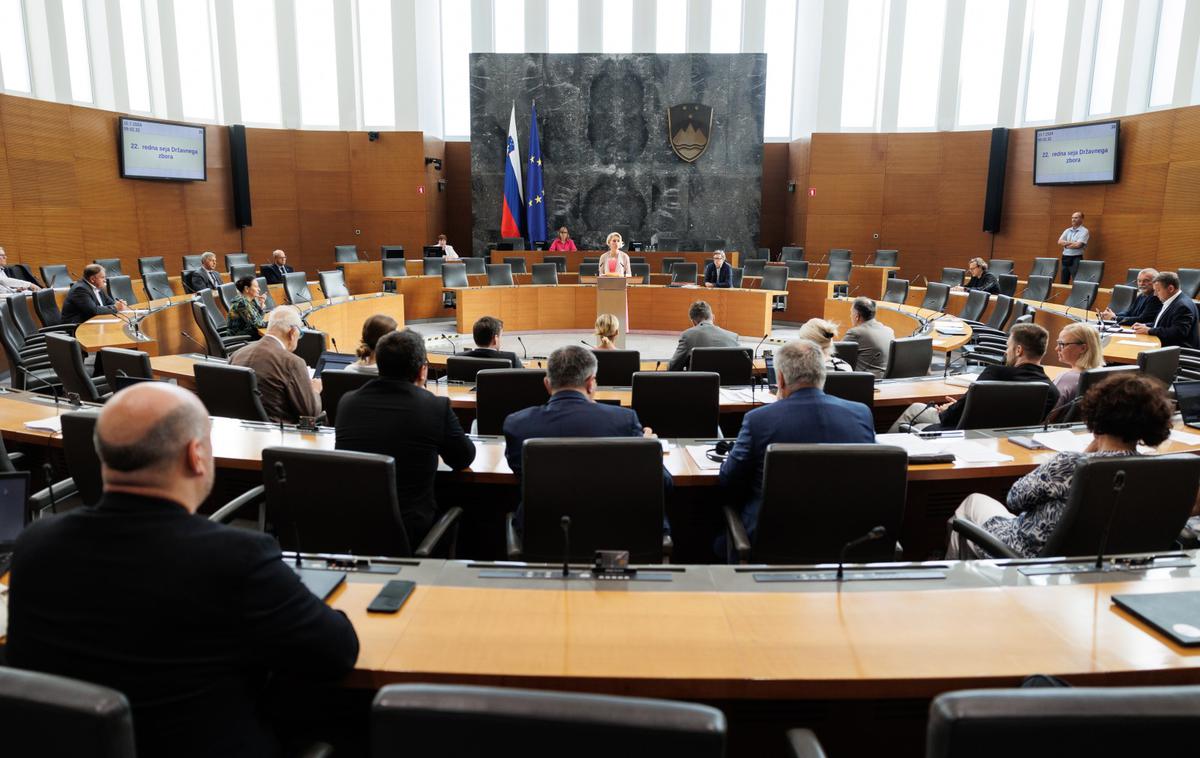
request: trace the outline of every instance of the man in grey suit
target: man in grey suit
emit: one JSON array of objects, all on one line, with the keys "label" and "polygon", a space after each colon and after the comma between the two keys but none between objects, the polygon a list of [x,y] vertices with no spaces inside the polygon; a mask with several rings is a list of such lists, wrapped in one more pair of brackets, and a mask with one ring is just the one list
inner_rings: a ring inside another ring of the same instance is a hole
[{"label": "man in grey suit", "polygon": [[710,305],[704,301],[695,301],[689,309],[689,318],[694,326],[681,333],[676,350],[670,361],[669,370],[674,371],[686,370],[689,366],[692,350],[697,347],[736,347],[740,344],[737,334],[719,327],[713,323],[713,314]]},{"label": "man in grey suit", "polygon": [[860,296],[853,301],[851,311],[852,328],[845,333],[844,340],[858,343],[858,352],[855,371],[870,371],[878,378],[882,378],[886,370],[891,344],[895,337],[893,329],[876,320],[876,304],[870,298]]}]

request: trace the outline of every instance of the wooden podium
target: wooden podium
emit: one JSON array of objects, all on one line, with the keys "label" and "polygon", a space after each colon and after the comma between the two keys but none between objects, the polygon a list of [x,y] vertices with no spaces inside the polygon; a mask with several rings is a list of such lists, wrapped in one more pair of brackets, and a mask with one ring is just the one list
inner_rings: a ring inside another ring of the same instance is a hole
[{"label": "wooden podium", "polygon": [[614,314],[619,320],[620,324],[617,336],[614,342],[616,348],[625,349],[625,336],[629,327],[627,297],[627,279],[622,276],[601,276],[596,279],[596,310],[597,316],[606,313]]}]

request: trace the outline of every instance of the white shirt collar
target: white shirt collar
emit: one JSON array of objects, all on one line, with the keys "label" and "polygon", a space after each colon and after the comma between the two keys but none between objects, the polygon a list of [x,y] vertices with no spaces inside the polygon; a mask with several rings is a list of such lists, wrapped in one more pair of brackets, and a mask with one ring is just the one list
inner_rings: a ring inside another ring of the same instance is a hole
[{"label": "white shirt collar", "polygon": [[1162,305],[1156,318],[1153,326],[1157,325],[1163,314],[1172,303],[1182,294],[1182,290],[1178,290],[1175,294],[1162,303]]},{"label": "white shirt collar", "polygon": [[276,336],[272,334],[268,333],[265,334],[265,338],[269,338],[274,340],[286,351],[288,350],[287,346]]}]

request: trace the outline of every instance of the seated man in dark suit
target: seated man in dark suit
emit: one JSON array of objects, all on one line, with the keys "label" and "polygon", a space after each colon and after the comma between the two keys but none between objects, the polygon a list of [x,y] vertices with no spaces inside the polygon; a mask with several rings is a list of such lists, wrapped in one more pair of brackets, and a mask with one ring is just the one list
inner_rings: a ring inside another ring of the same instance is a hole
[{"label": "seated man in dark suit", "polygon": [[127,306],[124,300],[114,300],[106,289],[107,277],[104,268],[97,264],[89,264],[84,268],[82,279],[73,285],[67,295],[62,308],[62,323],[80,324],[98,315],[111,314],[126,310]]},{"label": "seated man in dark suit", "polygon": [[[1041,363],[1048,346],[1049,333],[1040,325],[1028,323],[1014,325],[1009,334],[1004,365],[987,367],[978,376],[977,381],[1044,382],[1049,385],[1044,411],[1044,416],[1052,411],[1058,403],[1060,393],[1046,373]],[[965,395],[961,398],[945,397],[946,402],[940,405],[915,403],[905,410],[889,430],[894,433],[901,431],[901,426],[906,425],[930,431],[953,429],[957,428],[966,404]]]},{"label": "seated man in dark suit", "polygon": [[873,443],[875,439],[874,424],[871,411],[865,405],[828,395],[823,392],[826,370],[824,354],[819,346],[808,340],[796,340],[786,344],[776,352],[774,362],[779,384],[779,401],[754,409],[746,414],[734,445],[720,469],[720,484],[731,489],[741,504],[741,516],[748,535],[753,536],[761,503],[764,462],[767,447],[774,443]]},{"label": "seated man in dark suit", "polygon": [[424,538],[439,514],[433,488],[439,457],[453,470],[467,469],[476,456],[475,446],[463,431],[446,397],[438,397],[424,389],[428,367],[423,337],[410,329],[386,333],[376,343],[375,358],[380,377],[343,396],[336,410],[336,449],[390,455],[395,459],[397,487],[402,518],[411,544],[416,545]]},{"label": "seated man in dark suit", "polygon": [[120,691],[131,701],[139,756],[260,756],[280,753],[264,707],[276,688],[338,680],[353,669],[360,648],[354,628],[342,613],[331,609],[304,587],[270,535],[214,523],[195,513],[213,488],[214,474],[210,416],[194,394],[165,383],[141,383],[118,393],[102,408],[96,428],[96,448],[103,465],[104,494],[98,504],[37,521],[17,539],[12,570],[8,655],[13,666],[94,682]]},{"label": "seated man in dark suit", "polygon": [[498,359],[509,360],[513,368],[523,368],[523,362],[512,352],[498,350],[503,329],[503,323],[500,319],[489,316],[483,316],[477,320],[473,326],[473,338],[476,345],[475,349],[462,353],[467,357]]},{"label": "seated man in dark suit", "polygon": [[681,333],[676,350],[669,363],[669,370],[674,371],[686,370],[690,364],[691,352],[695,347],[736,347],[740,344],[737,334],[714,325],[712,309],[706,301],[696,301],[689,308],[689,318],[694,326]]},{"label": "seated man in dark suit", "polygon": [[1153,288],[1156,296],[1162,303],[1161,309],[1154,320],[1134,323],[1133,332],[1158,337],[1163,347],[1172,346],[1179,346],[1191,348],[1200,348],[1200,336],[1197,331],[1198,313],[1196,303],[1181,291],[1179,276],[1174,272],[1161,272],[1153,279]]},{"label": "seated man in dark suit", "polygon": [[287,265],[287,254],[281,249],[276,249],[272,254],[272,264],[261,266],[261,274],[266,280],[268,285],[275,284],[283,284],[285,274],[295,272],[294,268]]},{"label": "seated man in dark suit", "polygon": [[704,274],[705,288],[728,288],[732,286],[732,268],[726,261],[726,257],[724,251],[716,251],[711,262],[706,263]]},{"label": "seated man in dark suit", "polygon": [[217,268],[217,259],[215,254],[211,252],[204,252],[201,257],[201,268],[186,272],[188,291],[195,292],[205,289],[219,290],[223,282]]},{"label": "seated man in dark suit", "polygon": [[1116,321],[1122,325],[1131,325],[1137,323],[1153,323],[1162,307],[1162,302],[1155,293],[1153,283],[1159,272],[1152,268],[1145,268],[1138,273],[1137,280],[1138,293],[1128,309],[1115,314],[1111,309],[1105,309],[1102,313],[1103,318]]},{"label": "seated man in dark suit", "polygon": [[988,270],[988,262],[980,257],[975,257],[968,262],[968,271],[971,279],[963,286],[953,288],[957,291],[981,290],[991,295],[999,294],[999,283],[997,277]]}]

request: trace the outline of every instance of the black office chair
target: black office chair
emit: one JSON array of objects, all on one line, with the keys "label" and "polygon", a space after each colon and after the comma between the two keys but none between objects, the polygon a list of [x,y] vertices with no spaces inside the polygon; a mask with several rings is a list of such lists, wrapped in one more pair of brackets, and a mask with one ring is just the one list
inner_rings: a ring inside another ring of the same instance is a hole
[{"label": "black office chair", "polygon": [[850,249],[832,248],[829,251],[828,259],[830,263],[837,261],[852,261],[852,252]]},{"label": "black office chair", "polygon": [[62,326],[68,327],[72,334],[78,325],[72,324],[63,325],[61,312],[58,305],[54,289],[44,288],[33,294],[35,311],[43,327]]},{"label": "black office chair", "polygon": [[477,432],[486,435],[502,434],[504,421],[509,415],[525,408],[543,405],[550,399],[543,382],[547,372],[542,369],[513,369],[507,363],[504,367],[481,369],[475,376],[476,390]]},{"label": "black office chair", "polygon": [[358,253],[356,245],[334,245],[334,259],[335,263],[355,262],[359,261]]},{"label": "black office chair", "polygon": [[40,267],[40,272],[42,280],[47,288],[69,288],[72,284],[71,277],[66,265],[60,264],[46,265]]},{"label": "black office chair", "polygon": [[903,304],[907,299],[910,283],[908,279],[891,278],[886,281],[883,301],[898,304]]},{"label": "black office chair", "polygon": [[396,292],[396,282],[389,279],[386,277],[402,277],[407,276],[407,272],[406,261],[402,258],[387,258],[382,261],[382,277],[384,277],[382,284],[384,292]]},{"label": "black office chair", "polygon": [[1103,260],[1081,260],[1078,264],[1073,278],[1073,282],[1087,282],[1099,285],[1102,280],[1105,263]]},{"label": "black office chair", "polygon": [[405,249],[403,245],[380,245],[381,261],[392,260],[404,260],[405,257],[404,252]]},{"label": "black office chair", "polygon": [[218,289],[218,293],[223,309],[227,314],[235,299],[241,294],[237,291],[236,284],[232,283],[225,283]]},{"label": "black office chair", "polygon": [[599,277],[599,264],[594,262],[582,262],[579,267],[578,274],[582,277]]},{"label": "black office chair", "polygon": [[726,245],[726,240],[722,239],[707,239],[703,241],[702,250],[706,252],[711,252],[725,249]]},{"label": "black office chair", "polygon": [[1048,299],[1051,291],[1052,280],[1048,277],[1040,275],[1033,275],[1027,281],[1027,286],[1021,297],[1026,300],[1031,300],[1042,302]]},{"label": "black office chair", "polygon": [[1130,309],[1138,294],[1138,290],[1135,286],[1121,285],[1117,285],[1112,288],[1108,308],[1112,310],[1115,314],[1124,312]]},{"label": "black office chair", "polygon": [[[597,549],[628,550],[630,563],[658,563],[669,553],[670,539],[663,536],[664,504],[662,450],[658,440],[641,438],[545,438],[526,440],[522,450],[521,500],[524,512],[522,529],[518,532],[511,512],[507,519],[506,538],[508,558],[515,560],[536,561],[562,561],[564,554],[563,516],[570,516],[569,559],[590,564]],[[591,474],[599,460],[619,475],[597,477]]]},{"label": "black office chair", "polygon": [[225,312],[217,305],[217,293],[209,287],[197,293],[196,300],[204,304],[208,311],[210,317],[224,341],[229,342],[243,342],[248,341],[249,337],[242,335],[231,337],[228,332],[228,319]]},{"label": "black office chair", "polygon": [[679,284],[696,284],[698,277],[698,265],[694,262],[685,262],[674,263],[671,268],[672,279],[672,283]]},{"label": "black office chair", "polygon": [[809,276],[809,262],[801,260],[791,260],[785,262],[787,269],[789,279],[807,279]]},{"label": "black office chair", "polygon": [[844,259],[830,260],[826,273],[825,280],[830,281],[849,281],[852,269],[852,262],[847,258]]},{"label": "black office chair", "polygon": [[235,265],[252,265],[248,254],[244,253],[228,253],[224,255],[224,267],[226,271],[232,274]]},{"label": "black office chair", "polygon": [[197,300],[190,303],[193,317],[202,334],[206,348],[206,355],[217,358],[228,359],[236,350],[245,345],[247,341],[245,337],[231,338],[223,336],[219,331],[211,312],[205,304]]},{"label": "black office chair", "polygon": [[109,295],[115,300],[123,300],[127,303],[132,304],[137,302],[130,277],[122,275],[108,276],[106,285]]},{"label": "black office chair", "polygon": [[489,286],[510,286],[514,285],[512,266],[509,264],[487,264],[486,270]]},{"label": "black office chair", "polygon": [[526,269],[527,260],[523,257],[503,257],[503,263],[510,265],[511,273],[516,274],[523,274],[527,273],[527,267]]},{"label": "black office chair", "polygon": [[33,300],[34,294],[27,291],[9,295],[7,299],[11,307],[12,316],[14,325],[23,338],[24,345],[30,347],[44,343],[46,335],[50,333],[71,334],[75,333],[76,325],[63,325],[38,327],[30,311],[30,304]]},{"label": "black office chair", "polygon": [[844,554],[849,561],[868,562],[895,560],[907,489],[908,455],[902,447],[872,444],[772,444],[767,447],[763,473],[763,490],[756,531],[752,541],[747,535],[739,512],[727,506],[724,510],[730,550],[740,562],[770,563],[817,563],[838,561],[846,544],[880,525],[886,529],[886,538],[869,541]]},{"label": "black office chair", "polygon": [[739,267],[732,267],[730,280],[731,282],[731,288],[743,288],[743,269]]},{"label": "black office chair", "polygon": [[567,260],[566,256],[557,256],[545,255],[543,258],[543,262],[549,264],[554,264],[558,273],[566,273],[566,268]]},{"label": "black office chair", "polygon": [[1137,278],[1142,268],[1127,268],[1127,274],[1124,283],[1125,286],[1136,287]]},{"label": "black office chair", "polygon": [[1002,334],[1006,323],[1013,308],[1013,301],[1011,297],[1003,295],[997,295],[987,322],[981,324],[972,321],[973,331],[994,332],[994,336]]},{"label": "black office chair", "polygon": [[1059,258],[1043,257],[1039,257],[1034,259],[1030,274],[1030,278],[1037,276],[1043,276],[1048,278],[1052,281],[1057,277],[1059,264]]},{"label": "black office chair", "polygon": [[0,730],[13,755],[71,756],[75,758],[134,758],[136,750],[131,707],[125,696],[118,691],[79,680],[0,666]]},{"label": "black office chair", "polygon": [[[508,250],[528,250],[525,238],[501,238],[500,244],[509,246]],[[499,245],[497,249],[501,249]]]},{"label": "black office chair", "polygon": [[231,365],[221,362],[201,360],[194,363],[194,375],[197,393],[210,415],[255,421],[270,421],[263,406],[255,372],[251,368]]},{"label": "black office chair", "polygon": [[164,256],[147,256],[138,258],[138,269],[139,273],[144,280],[147,274],[153,272],[166,272]]},{"label": "black office chair", "polygon": [[884,267],[894,267],[898,265],[898,250],[885,249],[875,250],[874,258],[872,260],[872,265]]},{"label": "black office chair", "polygon": [[371,380],[378,378],[377,375],[356,371],[326,369],[321,374],[322,389],[320,393],[322,408],[326,415],[329,425],[335,425],[338,405],[344,395],[359,388]]},{"label": "black office chair", "polygon": [[305,272],[293,272],[284,274],[284,293],[287,303],[292,305],[305,304],[311,304],[313,299],[307,281],[307,276]]},{"label": "black office chair", "polygon": [[181,267],[181,273],[185,275],[187,272],[198,269],[202,267],[202,254],[188,254],[182,256]]},{"label": "black office chair", "polygon": [[1172,346],[1142,351],[1137,357],[1137,364],[1140,371],[1147,376],[1151,376],[1159,380],[1169,387],[1174,383],[1179,367],[1181,350],[1179,346]]},{"label": "black office chair", "polygon": [[636,350],[592,350],[597,360],[597,368],[596,383],[601,386],[631,386],[633,374],[640,370],[640,353]]},{"label": "black office chair", "polygon": [[793,246],[784,246],[781,250],[780,261],[785,262],[795,260],[805,260],[805,251],[803,247]]},{"label": "black office chair", "polygon": [[[772,265],[764,268],[759,283],[758,289],[788,292],[788,270],[786,266]],[[787,300],[787,295],[775,295],[772,300],[772,311],[781,311],[786,310]]]},{"label": "black office chair", "polygon": [[630,255],[629,260],[631,265],[637,263],[647,263],[647,258],[644,256],[634,256]]},{"label": "black office chair", "polygon": [[549,262],[538,264],[532,264],[531,283],[537,285],[558,285],[558,268],[556,263]]},{"label": "black office chair", "polygon": [[423,269],[423,274],[427,276],[441,276],[445,259],[439,256],[434,257],[428,257],[424,258]]},{"label": "black office chair", "polygon": [[660,239],[655,245],[655,250],[661,252],[678,252],[680,249],[680,240],[676,238],[668,238],[666,239]]},{"label": "black office chair", "polygon": [[327,350],[327,334],[319,330],[307,328],[302,328],[299,336],[295,354],[303,359],[308,367],[315,369],[319,362],[322,354]]},{"label": "black office chair", "polygon": [[944,311],[949,295],[950,287],[944,283],[938,282],[928,282],[925,296],[922,301],[920,308],[936,311]]},{"label": "black office chair", "polygon": [[1015,295],[1016,289],[1019,282],[1018,277],[1014,274],[1006,274],[997,274],[999,294],[1011,297]]},{"label": "black office chair", "polygon": [[998,277],[1002,274],[1012,274],[1014,270],[1014,265],[1012,260],[1008,259],[996,259],[992,258],[989,262],[988,270]]},{"label": "black office chair", "polygon": [[319,286],[326,300],[336,298],[348,298],[350,294],[345,282],[344,273],[340,270],[335,270],[331,271],[322,271],[318,273]]},{"label": "black office chair", "polygon": [[722,758],[725,754],[725,718],[719,710],[703,705],[663,700],[466,685],[402,684],[385,686],[377,693],[372,708],[372,755],[380,758],[405,754],[467,756],[496,754],[498,745],[521,746],[520,753],[526,758],[557,758],[564,755],[617,756],[624,758],[653,758],[670,755],[685,755],[694,758]]},{"label": "black office chair", "polygon": [[940,281],[949,287],[962,286],[965,270],[961,268],[943,267]]},{"label": "black office chair", "polygon": [[47,355],[64,393],[77,395],[82,401],[97,403],[104,402],[112,392],[103,377],[98,382],[92,378],[85,366],[83,349],[75,337],[63,334],[47,334],[46,339]]},{"label": "black office chair", "polygon": [[121,348],[100,348],[98,361],[103,368],[106,383],[110,389],[115,391],[119,384],[119,380],[126,378],[143,379],[153,379],[154,376],[148,353],[141,351],[132,350]]},{"label": "black office chair", "polygon": [[760,259],[750,259],[743,262],[742,270],[743,272],[743,277],[762,277],[767,266],[767,261]]},{"label": "black office chair", "polygon": [[632,394],[631,405],[643,425],[651,427],[660,438],[708,438],[717,435],[720,410],[720,375],[712,372],[639,371],[634,374],[631,381]]},{"label": "black office chair", "polygon": [[932,361],[932,338],[928,336],[915,336],[917,337],[898,338],[892,341],[890,349],[884,378],[889,379],[918,377],[927,375]]},{"label": "black office chair", "polygon": [[687,259],[680,257],[663,257],[660,259],[661,269],[661,273],[666,274],[670,274],[675,263],[683,263]]},{"label": "black office chair", "polygon": [[464,257],[460,259],[463,264],[468,275],[484,275],[486,272],[486,262],[484,258],[478,257]]},{"label": "black office chair", "polygon": [[1185,297],[1194,299],[1200,291],[1200,268],[1179,268],[1177,272],[1180,279],[1180,288]]},{"label": "black office chair", "polygon": [[143,278],[143,287],[146,294],[147,301],[167,299],[174,297],[175,293],[171,285],[167,274],[162,271],[150,271],[145,274]]},{"label": "black office chair", "polygon": [[15,389],[26,389],[46,393],[53,393],[58,386],[58,381],[55,373],[51,367],[44,343],[24,348],[11,317],[6,302],[0,310],[0,344],[9,363],[11,386]]},{"label": "black office chair", "polygon": [[94,505],[99,501],[103,493],[103,485],[100,460],[95,447],[94,432],[99,413],[98,408],[86,408],[62,414],[61,423],[65,464],[71,475],[70,481],[75,489],[80,502],[84,505]]},{"label": "black office chair", "polygon": [[503,369],[512,367],[511,361],[501,358],[484,358],[454,355],[446,358],[447,377],[449,381],[466,382],[474,382],[479,371],[489,369]]},{"label": "black office chair", "polygon": [[[442,288],[465,288],[470,286],[465,264],[451,262],[442,267]],[[456,307],[456,293],[452,291],[443,291],[443,307],[450,308]]]},{"label": "black office chair", "polygon": [[[1114,366],[1106,366],[1083,371],[1080,376],[1077,393],[1077,398],[1083,398],[1092,387],[1104,380],[1118,374],[1133,374],[1139,372],[1140,368],[1136,365],[1118,365]],[[1079,401],[1068,405],[1061,406],[1050,414],[1050,422],[1055,423],[1077,423],[1082,416]]]},{"label": "black office chair", "polygon": [[689,370],[693,371],[717,373],[720,377],[721,386],[746,386],[751,383],[753,368],[750,348],[732,347],[697,347],[691,351]]},{"label": "black office chair", "polygon": [[[1036,557],[1095,556],[1103,536],[1107,536],[1106,553],[1112,555],[1126,553],[1155,552],[1172,549],[1195,503],[1200,475],[1200,457],[1188,454],[1151,456],[1123,456],[1084,458],[1077,463],[1067,501],[1057,524]],[[980,526],[961,518],[954,518],[951,528],[961,536],[996,558],[1018,558],[1022,557]],[[1123,486],[1118,495],[1115,485],[1122,471]]]},{"label": "black office chair", "polygon": [[1098,285],[1094,282],[1081,280],[1077,275],[1073,280],[1071,290],[1065,302],[1065,306],[1086,310],[1090,310],[1095,301],[1098,290]]},{"label": "black office chair", "polygon": [[120,258],[105,258],[103,259],[94,259],[93,263],[102,266],[110,280],[115,276],[122,276],[124,273],[122,269],[122,262]]},{"label": "black office chair", "polygon": [[958,315],[961,319],[973,322],[977,322],[986,308],[989,301],[989,296],[987,292],[980,290],[971,290],[968,294],[963,306]]},{"label": "black office chair", "polygon": [[847,341],[835,341],[831,343],[833,356],[852,366],[856,366],[859,350],[859,346],[857,342]]},{"label": "black office chair", "polygon": [[[395,557],[430,557],[444,545],[449,556],[453,558],[461,507],[448,508],[414,551],[400,513],[394,460],[391,456],[360,452],[304,449],[292,447],[269,447],[262,450],[263,480],[268,520],[275,525],[277,538],[284,550]],[[346,482],[353,482],[353,497],[346,497]]]},{"label": "black office chair", "polygon": [[[824,394],[863,404],[870,408],[874,408],[874,386],[875,378],[872,373],[855,371],[843,372],[829,371],[826,376],[824,388]],[[851,366],[856,364],[848,361]]]},{"label": "black office chair", "polygon": [[1160,755],[1184,755],[1194,749],[1196,729],[1200,727],[1200,686],[1158,686],[1154,687],[1031,687],[1015,689],[965,690],[940,694],[930,704],[925,753],[930,758],[1020,755],[1024,758],[1057,758],[1061,756],[1128,756],[1144,754],[1149,750]]},{"label": "black office chair", "polygon": [[1042,382],[977,381],[970,386],[965,396],[963,411],[956,429],[965,430],[1028,426],[1041,423],[1046,414],[1046,401],[1050,385]]},{"label": "black office chair", "polygon": [[258,284],[260,293],[264,296],[264,310],[268,311],[272,310],[277,306],[270,292],[269,286],[264,277],[260,276],[255,278]]},{"label": "black office chair", "polygon": [[630,268],[630,274],[635,278],[640,278],[640,284],[651,284],[651,272],[649,263],[631,263]]},{"label": "black office chair", "polygon": [[235,264],[228,269],[231,283],[235,283],[239,280],[245,277],[253,277],[257,274],[255,264],[247,263]]}]

